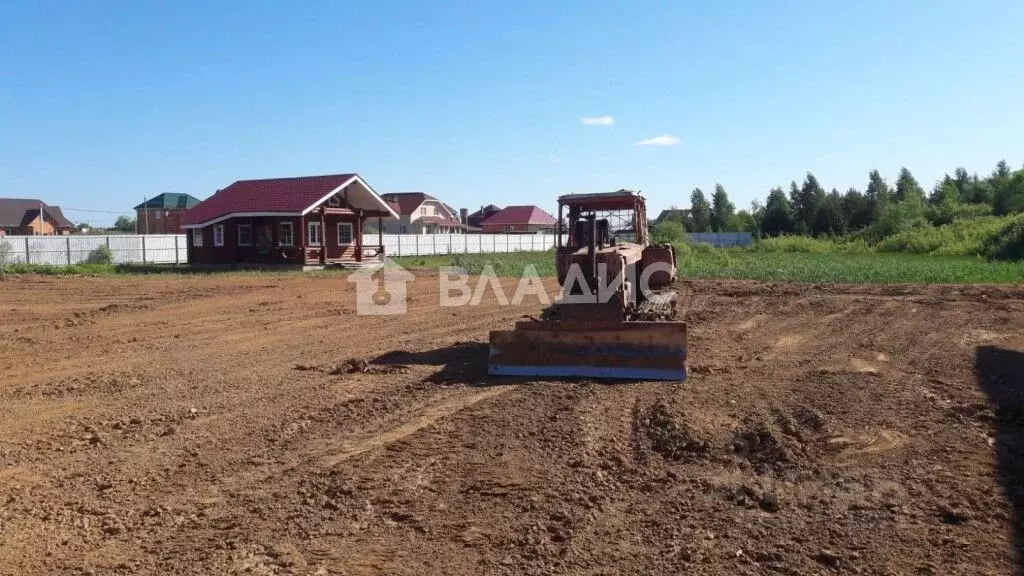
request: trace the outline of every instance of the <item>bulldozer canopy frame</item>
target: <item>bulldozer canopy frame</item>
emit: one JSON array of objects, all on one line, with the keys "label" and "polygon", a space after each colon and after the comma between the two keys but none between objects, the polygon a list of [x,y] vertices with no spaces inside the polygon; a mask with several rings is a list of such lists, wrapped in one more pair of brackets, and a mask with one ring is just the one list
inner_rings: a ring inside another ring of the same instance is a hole
[{"label": "bulldozer canopy frame", "polygon": [[557,246],[561,249],[564,235],[568,235],[565,246],[572,248],[582,248],[581,239],[576,237],[576,222],[593,213],[596,219],[607,219],[609,235],[617,241],[631,242],[644,245],[648,242],[646,210],[644,197],[632,191],[621,190],[617,192],[586,194],[572,194],[559,197]]}]

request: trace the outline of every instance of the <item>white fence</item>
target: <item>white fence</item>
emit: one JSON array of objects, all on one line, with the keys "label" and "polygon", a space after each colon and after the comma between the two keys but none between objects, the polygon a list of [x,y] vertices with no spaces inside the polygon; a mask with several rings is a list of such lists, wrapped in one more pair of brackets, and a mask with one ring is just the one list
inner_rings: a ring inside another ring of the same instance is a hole
[{"label": "white fence", "polygon": [[86,236],[73,235],[69,236],[8,236],[0,237],[0,244],[5,243],[10,246],[8,261],[33,264],[68,265],[86,262],[93,253],[102,246],[107,246],[111,251],[114,263],[150,263],[171,264],[187,262],[187,248],[185,235],[130,235]]},{"label": "white fence", "polygon": [[[10,246],[8,258],[10,262],[57,265],[68,265],[86,262],[100,246],[107,246],[111,251],[114,263],[184,264],[188,262],[186,235],[133,235],[73,236],[0,236],[0,243],[5,242]],[[527,234],[417,235],[384,234],[382,238],[387,256],[400,256],[463,253],[495,253],[525,251],[541,251],[554,248],[556,235]],[[377,246],[381,238],[375,233],[364,234],[364,246]]]},{"label": "white fence", "polygon": [[[0,243],[6,242],[10,246],[9,261],[36,264],[67,265],[85,262],[101,246],[107,246],[112,253],[114,263],[184,264],[188,262],[186,235],[136,235],[74,236],[12,236],[0,237]],[[414,235],[384,234],[382,238],[386,254],[390,256],[403,256],[464,253],[499,253],[523,251],[542,251],[555,248],[556,234],[448,234]],[[751,233],[688,233],[690,243],[705,242],[718,247],[741,246],[749,245],[753,240]],[[378,246],[379,238],[376,233],[364,234],[364,246]]]},{"label": "white fence", "polygon": [[[465,253],[497,253],[527,251],[542,251],[555,248],[556,235],[552,234],[452,234],[412,235],[384,234],[382,239],[387,256],[400,256]],[[377,246],[379,241],[377,234],[365,234],[364,239],[364,246]]]}]

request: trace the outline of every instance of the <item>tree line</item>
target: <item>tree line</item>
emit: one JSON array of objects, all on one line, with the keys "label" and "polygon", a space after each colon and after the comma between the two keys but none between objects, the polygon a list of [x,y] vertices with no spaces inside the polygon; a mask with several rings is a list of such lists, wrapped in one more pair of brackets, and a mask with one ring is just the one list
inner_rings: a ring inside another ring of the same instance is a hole
[{"label": "tree line", "polygon": [[784,235],[837,236],[858,232],[874,241],[908,227],[947,224],[957,219],[990,215],[1006,215],[1024,212],[1024,168],[1013,171],[1005,161],[1000,161],[990,175],[983,177],[958,167],[952,175],[947,174],[927,193],[907,168],[902,168],[894,184],[890,185],[877,170],[870,171],[864,192],[852,187],[843,193],[833,187],[828,193],[811,171],[807,173],[801,185],[792,180],[788,192],[779,186],[770,190],[765,202],[754,201],[750,209],[737,210],[722,185],[717,183],[710,201],[699,187],[691,192],[689,212],[674,209],[656,226],[673,236],[665,227],[680,226],[688,232],[720,232],[751,231],[766,236]]}]

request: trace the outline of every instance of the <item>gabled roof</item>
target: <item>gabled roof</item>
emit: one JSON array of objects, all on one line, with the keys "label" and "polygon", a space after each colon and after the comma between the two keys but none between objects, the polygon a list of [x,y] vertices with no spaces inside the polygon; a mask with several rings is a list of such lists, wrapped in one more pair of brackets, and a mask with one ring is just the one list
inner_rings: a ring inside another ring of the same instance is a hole
[{"label": "gabled roof", "polygon": [[442,205],[454,215],[459,214],[455,209],[429,194],[422,192],[397,192],[381,194],[384,199],[399,206],[398,214],[405,216],[411,215],[426,201],[435,201]]},{"label": "gabled roof", "polygon": [[490,204],[468,215],[469,218],[480,217],[488,214],[492,214],[502,209],[496,205]]},{"label": "gabled roof", "polygon": [[57,227],[73,227],[72,223],[64,216],[60,208],[56,206],[48,206],[38,199],[24,199],[0,198],[0,227],[21,227],[26,226],[38,217],[40,206],[43,206],[43,210],[46,216],[56,223]]},{"label": "gabled roof", "polygon": [[144,203],[134,207],[134,210],[151,209],[171,210],[174,209],[188,209],[193,207],[200,203],[200,200],[188,194],[180,193],[162,193],[154,197],[147,199]]},{"label": "gabled roof", "polygon": [[527,205],[523,206],[509,206],[502,210],[494,214],[482,222],[482,225],[492,225],[497,224],[504,225],[519,224],[542,225],[556,225],[556,220],[554,217],[538,207],[533,205]]},{"label": "gabled roof", "polygon": [[667,219],[676,219],[684,222],[688,217],[691,209],[665,209],[658,215],[655,221],[659,223]]},{"label": "gabled roof", "polygon": [[371,196],[373,207],[386,215],[398,217],[387,203],[378,195],[357,174],[336,174],[331,175],[238,181],[219,191],[186,212],[184,218],[184,226],[189,227],[209,224],[232,216],[249,215],[298,215],[307,213],[353,182],[359,182]]},{"label": "gabled roof", "polygon": [[464,227],[460,222],[439,216],[425,216],[416,220],[416,223],[430,225],[435,225],[460,228]]}]

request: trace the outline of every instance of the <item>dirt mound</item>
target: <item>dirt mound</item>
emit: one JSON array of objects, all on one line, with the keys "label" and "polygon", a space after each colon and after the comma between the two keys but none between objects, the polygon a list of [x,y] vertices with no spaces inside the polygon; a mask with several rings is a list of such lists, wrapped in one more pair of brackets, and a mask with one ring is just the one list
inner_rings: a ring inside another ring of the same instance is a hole
[{"label": "dirt mound", "polygon": [[741,429],[736,432],[732,445],[734,451],[738,456],[747,460],[754,464],[757,472],[762,473],[792,464],[795,460],[794,441],[788,441],[779,428],[761,420],[757,420],[748,418]]},{"label": "dirt mound", "polygon": [[649,444],[650,450],[672,460],[680,460],[698,454],[706,453],[710,448],[707,441],[696,438],[693,432],[686,424],[681,422],[683,415],[680,411],[677,416],[673,415],[667,403],[660,401],[644,409],[635,408],[634,429],[634,436],[643,436]]},{"label": "dirt mound", "polygon": [[330,364],[324,365],[300,363],[295,365],[294,369],[298,371],[313,371],[322,372],[333,375],[341,375],[358,373],[371,374],[408,374],[409,368],[403,365],[373,364],[364,359],[356,358],[352,358],[337,364]]}]

